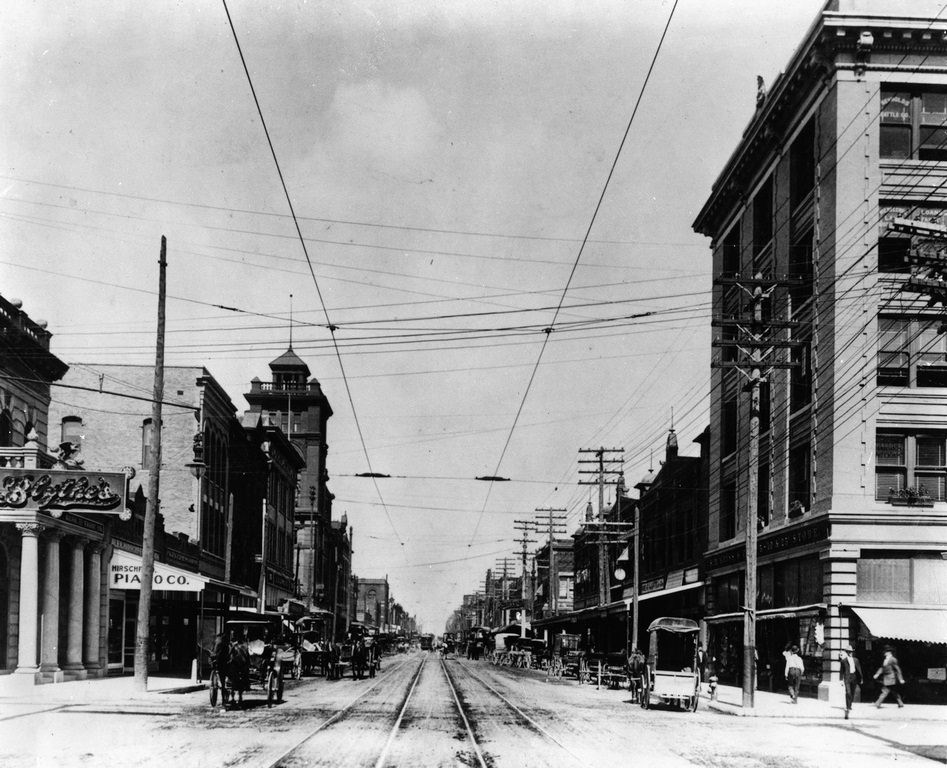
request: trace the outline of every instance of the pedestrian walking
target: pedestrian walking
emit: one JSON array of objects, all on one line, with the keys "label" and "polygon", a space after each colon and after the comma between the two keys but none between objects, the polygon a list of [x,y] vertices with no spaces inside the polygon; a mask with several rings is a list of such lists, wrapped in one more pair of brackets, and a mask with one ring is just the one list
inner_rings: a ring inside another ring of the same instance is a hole
[{"label": "pedestrian walking", "polygon": [[785,670],[785,676],[787,680],[789,694],[793,703],[797,703],[801,679],[804,669],[804,665],[799,653],[799,649],[797,645],[787,645],[786,649],[783,653],[786,661]]},{"label": "pedestrian walking", "polygon": [[904,706],[898,686],[905,684],[903,674],[891,646],[885,646],[882,664],[874,675],[874,679],[880,679],[882,684],[882,691],[875,704],[878,709],[893,689],[899,708]]},{"label": "pedestrian walking", "polygon": [[854,655],[851,645],[845,645],[839,652],[841,680],[845,691],[845,719],[849,719],[857,687],[863,683],[862,669],[859,661]]}]

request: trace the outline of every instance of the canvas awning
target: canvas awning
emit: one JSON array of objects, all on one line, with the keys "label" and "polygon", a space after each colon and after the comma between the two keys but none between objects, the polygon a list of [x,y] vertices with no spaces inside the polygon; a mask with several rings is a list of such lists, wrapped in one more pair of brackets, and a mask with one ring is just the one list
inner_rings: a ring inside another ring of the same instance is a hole
[{"label": "canvas awning", "polygon": [[921,608],[912,606],[898,607],[869,607],[852,605],[852,610],[862,621],[874,637],[882,638],[917,641],[943,644],[947,642],[947,607]]}]

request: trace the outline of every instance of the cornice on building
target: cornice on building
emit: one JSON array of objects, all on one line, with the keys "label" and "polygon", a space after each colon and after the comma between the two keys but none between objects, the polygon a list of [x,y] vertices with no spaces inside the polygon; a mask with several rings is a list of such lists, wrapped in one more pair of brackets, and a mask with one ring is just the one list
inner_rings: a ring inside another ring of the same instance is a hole
[{"label": "cornice on building", "polygon": [[763,166],[780,154],[802,117],[827,90],[839,71],[849,70],[859,78],[867,71],[884,71],[914,73],[921,71],[947,73],[947,66],[903,61],[872,61],[887,54],[902,58],[909,53],[928,59],[935,55],[947,56],[947,18],[936,19],[936,8],[927,16],[906,13],[896,14],[870,10],[891,4],[859,0],[831,0],[816,18],[792,56],[787,67],[772,84],[744,131],[740,141],[713,185],[711,194],[691,226],[697,232],[715,239],[735,209],[746,203]]}]

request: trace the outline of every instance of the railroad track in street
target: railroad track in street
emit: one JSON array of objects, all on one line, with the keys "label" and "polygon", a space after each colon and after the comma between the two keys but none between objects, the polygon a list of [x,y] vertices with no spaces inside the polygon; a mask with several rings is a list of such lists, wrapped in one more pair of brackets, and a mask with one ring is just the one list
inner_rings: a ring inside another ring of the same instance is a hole
[{"label": "railroad track in street", "polygon": [[[277,768],[292,759],[293,754],[299,751],[303,746],[317,735],[341,720],[347,715],[372,692],[410,661],[406,659],[388,671],[388,675],[379,677],[368,687],[346,705],[311,729],[301,738],[297,739],[292,745],[266,764],[266,768]],[[425,664],[423,658],[414,674],[412,683],[405,701],[409,698]]]},{"label": "railroad track in street", "polygon": [[[556,745],[581,765],[587,765],[586,761],[571,750],[545,728],[489,683],[470,669],[468,665],[457,663],[457,667],[463,669],[466,676],[475,681],[501,701],[521,718],[530,730]],[[453,691],[454,685],[445,663],[442,659],[442,664]],[[458,700],[458,707],[461,707]]]}]

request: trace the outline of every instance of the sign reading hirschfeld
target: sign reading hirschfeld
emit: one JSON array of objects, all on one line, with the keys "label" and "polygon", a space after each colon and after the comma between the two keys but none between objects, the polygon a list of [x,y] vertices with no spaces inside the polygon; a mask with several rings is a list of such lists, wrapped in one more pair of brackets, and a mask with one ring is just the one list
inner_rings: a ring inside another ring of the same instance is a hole
[{"label": "sign reading hirschfeld", "polygon": [[120,514],[125,513],[126,476],[122,473],[87,472],[80,470],[60,470],[0,468],[0,509],[49,511],[54,517],[59,517],[64,510],[74,510],[94,512],[112,512]]},{"label": "sign reading hirschfeld", "polygon": [[[152,587],[156,590],[201,592],[208,580],[200,574],[177,569],[160,562],[155,562]],[[142,564],[139,556],[115,549],[111,557],[109,571],[109,584],[111,589],[125,589],[136,590],[140,589]]]}]

